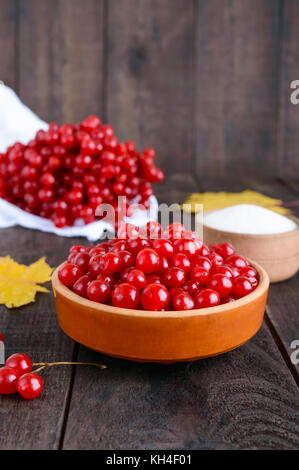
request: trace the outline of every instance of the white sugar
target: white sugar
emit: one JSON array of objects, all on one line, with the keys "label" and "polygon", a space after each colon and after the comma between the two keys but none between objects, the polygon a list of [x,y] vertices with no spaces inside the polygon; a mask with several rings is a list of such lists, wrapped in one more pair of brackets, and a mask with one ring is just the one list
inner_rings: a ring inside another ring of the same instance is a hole
[{"label": "white sugar", "polygon": [[294,221],[282,215],[259,206],[247,204],[241,204],[214,211],[204,216],[204,224],[212,228],[236,233],[259,234],[271,234],[288,232],[296,229],[297,225]]}]

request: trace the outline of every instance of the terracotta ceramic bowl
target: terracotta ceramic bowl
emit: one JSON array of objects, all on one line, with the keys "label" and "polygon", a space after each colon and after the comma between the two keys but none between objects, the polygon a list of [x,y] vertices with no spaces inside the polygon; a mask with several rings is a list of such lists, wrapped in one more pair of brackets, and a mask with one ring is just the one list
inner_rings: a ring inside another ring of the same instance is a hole
[{"label": "terracotta ceramic bowl", "polygon": [[231,303],[210,308],[185,311],[156,312],[139,310],[129,310],[93,302],[76,295],[59,281],[57,268],[53,274],[52,281],[59,324],[64,332],[74,340],[94,350],[110,355],[135,361],[168,363],[180,361],[191,361],[220,354],[238,347],[251,338],[260,328],[263,318],[269,285],[269,277],[262,267],[252,262],[259,275],[259,284],[255,291],[243,298]]},{"label": "terracotta ceramic bowl", "polygon": [[297,223],[298,228],[292,231],[286,233],[265,235],[245,234],[241,234],[214,229],[203,224],[203,238],[206,244],[216,244],[226,242],[233,244],[237,252],[249,258],[253,259],[261,265],[267,272],[271,282],[279,282],[288,279],[296,274],[299,268],[299,220],[295,217],[291,216],[289,217]]}]

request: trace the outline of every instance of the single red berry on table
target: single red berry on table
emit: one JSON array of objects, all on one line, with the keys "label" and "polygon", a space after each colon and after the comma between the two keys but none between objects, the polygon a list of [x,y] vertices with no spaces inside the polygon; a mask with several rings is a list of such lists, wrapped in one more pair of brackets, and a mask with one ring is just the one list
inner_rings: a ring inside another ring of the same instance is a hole
[{"label": "single red berry on table", "polygon": [[195,294],[193,298],[195,303],[195,307],[198,308],[208,308],[216,306],[220,304],[220,297],[218,292],[212,289],[210,289],[206,288]]},{"label": "single red berry on table", "polygon": [[153,283],[155,284],[150,284],[142,290],[141,295],[141,304],[145,310],[156,311],[160,311],[165,308],[168,304],[169,300],[169,294],[168,289],[164,286],[158,283]]},{"label": "single red berry on table", "polygon": [[32,399],[36,398],[41,395],[43,388],[43,382],[42,378],[38,375],[34,373],[28,373],[23,375],[18,379],[16,388],[18,393],[25,399]]},{"label": "single red berry on table", "polygon": [[20,373],[21,372],[16,369],[9,367],[5,366],[5,367],[0,368],[0,395],[7,395],[12,394],[16,391],[18,378],[20,377]]},{"label": "single red berry on table", "polygon": [[122,308],[135,309],[139,306],[139,292],[135,287],[130,284],[126,283],[122,283],[113,288],[112,295],[112,303],[114,306]]},{"label": "single red berry on table", "polygon": [[32,363],[30,359],[26,354],[21,353],[17,353],[12,355],[5,361],[5,366],[10,367],[17,370],[22,374],[26,373],[31,372],[32,368]]}]

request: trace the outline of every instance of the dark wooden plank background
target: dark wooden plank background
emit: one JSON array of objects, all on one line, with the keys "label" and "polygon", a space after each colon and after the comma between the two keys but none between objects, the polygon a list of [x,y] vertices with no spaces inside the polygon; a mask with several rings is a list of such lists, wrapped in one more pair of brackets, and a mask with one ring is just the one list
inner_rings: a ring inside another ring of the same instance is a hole
[{"label": "dark wooden plank background", "polygon": [[120,139],[135,139],[140,148],[152,145],[158,150],[158,162],[169,174],[182,171],[196,173],[199,178],[208,175],[254,174],[293,177],[299,169],[299,107],[290,103],[290,82],[299,78],[298,64],[299,52],[299,2],[295,0],[162,0],[24,0],[0,0],[0,79],[15,89],[26,104],[47,121],[77,121],[91,113],[97,113],[114,125]]}]

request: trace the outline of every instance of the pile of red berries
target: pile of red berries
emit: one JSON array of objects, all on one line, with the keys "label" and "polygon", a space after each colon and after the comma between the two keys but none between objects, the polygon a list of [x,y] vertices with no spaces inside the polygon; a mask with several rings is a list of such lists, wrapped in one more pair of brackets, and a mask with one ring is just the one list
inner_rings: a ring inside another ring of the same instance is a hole
[{"label": "pile of red berries", "polygon": [[59,280],[75,293],[93,301],[129,309],[142,309],[155,311],[176,310],[186,310],[209,307],[231,302],[252,292],[258,285],[257,273],[244,256],[236,254],[232,245],[225,243],[208,247],[198,238],[195,232],[186,230],[182,224],[178,223],[171,224],[163,233],[159,222],[150,222],[140,230],[130,225],[125,225],[120,228],[117,238],[89,247],[76,245],[71,248],[67,263],[59,269]]},{"label": "pile of red berries", "polygon": [[141,153],[137,152],[134,141],[122,143],[115,137],[113,128],[109,125],[102,125],[98,116],[91,116],[77,125],[65,124],[61,126],[51,122],[47,131],[39,130],[34,138],[26,146],[18,142],[8,148],[5,154],[0,154],[0,197],[35,215],[51,219],[58,228],[74,224],[76,219],[81,219],[87,224],[95,220],[95,209],[103,203],[108,203],[116,207],[118,196],[126,196],[128,210],[130,201],[134,200],[149,209],[149,198],[153,194],[152,183],[161,182],[164,178],[164,171],[154,166],[155,150],[149,147]]},{"label": "pile of red berries", "polygon": [[17,353],[9,357],[6,361],[4,367],[0,368],[0,395],[9,395],[17,392],[25,399],[33,399],[38,397],[42,393],[43,387],[43,381],[40,376],[32,371],[32,363],[29,357],[22,353]]}]

